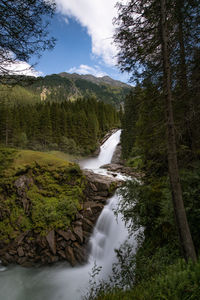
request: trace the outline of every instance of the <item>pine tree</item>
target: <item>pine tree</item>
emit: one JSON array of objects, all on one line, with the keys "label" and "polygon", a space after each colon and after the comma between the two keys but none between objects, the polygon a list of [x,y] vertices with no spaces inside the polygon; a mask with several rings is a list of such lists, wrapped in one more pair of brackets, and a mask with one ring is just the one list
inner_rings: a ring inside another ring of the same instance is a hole
[{"label": "pine tree", "polygon": [[[178,57],[181,57],[182,51],[180,33],[182,24],[180,19],[174,19],[174,14],[177,8],[173,1],[167,1],[163,0],[157,1],[132,0],[124,5],[119,3],[119,15],[115,22],[118,26],[115,36],[115,40],[120,48],[118,56],[118,60],[122,70],[132,71],[134,76],[138,78],[147,78],[159,87],[163,94],[166,100],[166,124],[167,136],[168,158],[169,175],[171,184],[172,195],[177,224],[179,231],[180,238],[186,258],[190,258],[196,262],[196,256],[194,247],[188,225],[183,202],[178,169],[176,145],[175,129],[173,117],[172,98],[172,78],[177,83],[180,77],[175,76],[176,74],[171,71],[177,68],[177,45],[179,45],[181,50],[179,52]],[[177,39],[177,27],[179,34],[179,39]]]},{"label": "pine tree", "polygon": [[167,17],[166,4],[165,0],[160,0],[161,6],[161,20],[162,42],[163,70],[164,76],[164,90],[166,101],[166,112],[168,147],[168,159],[169,173],[172,191],[172,197],[174,205],[174,209],[181,242],[183,246],[184,252],[187,259],[192,259],[195,263],[197,260],[195,250],[190,231],[185,210],[183,201],[181,184],[180,183],[179,170],[178,166],[176,145],[175,130],[172,103],[171,78],[170,55],[168,47],[168,38]]}]

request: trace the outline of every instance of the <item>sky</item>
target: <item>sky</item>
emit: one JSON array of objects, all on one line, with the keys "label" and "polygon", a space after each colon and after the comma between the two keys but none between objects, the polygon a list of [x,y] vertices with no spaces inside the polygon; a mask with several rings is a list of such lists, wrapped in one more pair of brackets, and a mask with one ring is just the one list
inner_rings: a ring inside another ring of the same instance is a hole
[{"label": "sky", "polygon": [[[57,39],[56,44],[53,50],[43,52],[41,57],[35,66],[35,70],[30,72],[35,74],[44,76],[50,74],[54,74],[64,72],[83,74],[91,74],[95,76],[100,77],[108,75],[114,79],[120,80],[127,83],[129,78],[128,74],[122,74],[116,66],[117,61],[116,58],[116,47],[113,42],[113,33],[114,27],[112,23],[113,18],[117,15],[117,10],[115,7],[117,0],[55,0],[57,7],[56,13],[51,21],[49,28],[50,35],[54,36]],[[30,63],[35,62],[34,57]],[[125,1],[126,0],[120,0],[120,2]]]}]

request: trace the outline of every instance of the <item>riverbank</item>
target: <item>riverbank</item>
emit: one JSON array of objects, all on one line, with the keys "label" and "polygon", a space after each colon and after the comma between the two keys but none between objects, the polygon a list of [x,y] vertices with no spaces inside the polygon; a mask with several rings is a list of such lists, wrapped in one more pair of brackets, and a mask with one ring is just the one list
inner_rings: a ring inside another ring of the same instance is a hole
[{"label": "riverbank", "polygon": [[66,260],[72,265],[83,263],[87,258],[87,247],[88,241],[97,219],[104,206],[106,199],[112,195],[118,184],[117,180],[98,175],[88,171],[82,172],[78,165],[59,159],[51,154],[28,150],[18,151],[10,149],[1,149],[2,164],[0,185],[1,193],[0,236],[0,258],[3,264],[17,263],[23,266],[29,266],[53,263],[59,261]]}]

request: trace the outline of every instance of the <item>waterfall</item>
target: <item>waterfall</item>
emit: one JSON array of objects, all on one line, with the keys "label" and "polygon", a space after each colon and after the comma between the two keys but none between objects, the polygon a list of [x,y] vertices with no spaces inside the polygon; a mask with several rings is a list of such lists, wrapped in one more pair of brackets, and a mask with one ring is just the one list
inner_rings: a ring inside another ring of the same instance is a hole
[{"label": "waterfall", "polygon": [[111,135],[111,137],[106,140],[104,144],[100,147],[100,152],[98,156],[98,157],[86,159],[79,163],[82,168],[85,168],[93,170],[95,172],[99,173],[99,168],[103,165],[110,163],[114,152],[118,143],[119,143],[120,139],[121,130],[118,130],[118,131]]},{"label": "waterfall", "polygon": [[[116,259],[114,249],[124,242],[128,235],[128,233],[120,215],[116,218],[113,212],[113,208],[118,204],[119,197],[116,192],[108,201],[99,217],[90,240],[91,251],[87,265],[72,268],[65,262],[51,266],[38,268],[33,268],[27,269],[20,266],[9,266],[1,270],[0,275],[0,299],[5,300],[41,300],[45,299],[52,300],[76,300],[81,299],[81,294],[88,288],[89,280],[94,264],[102,267],[100,277],[105,279],[111,272],[113,263]],[[99,157],[83,160],[80,164],[82,168],[92,169],[94,172],[106,174],[106,170],[100,169],[100,166],[111,162],[112,156],[120,138],[120,130],[115,133],[101,146]]]}]

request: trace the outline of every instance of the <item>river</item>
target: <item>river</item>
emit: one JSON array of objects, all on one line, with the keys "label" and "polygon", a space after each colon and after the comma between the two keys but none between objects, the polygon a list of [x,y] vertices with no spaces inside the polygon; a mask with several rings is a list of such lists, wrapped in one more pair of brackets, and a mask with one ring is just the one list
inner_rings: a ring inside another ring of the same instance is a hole
[{"label": "river", "polygon": [[[73,268],[67,263],[63,262],[52,266],[36,268],[24,268],[20,266],[15,266],[11,265],[7,267],[0,266],[0,300],[42,300],[46,299],[51,300],[76,300],[81,299],[81,297],[89,287],[89,283],[90,275],[95,264],[102,267],[99,277],[105,279],[112,272],[112,265],[116,259],[114,249],[116,248],[127,239],[128,233],[120,215],[116,217],[113,212],[113,208],[118,204],[119,198],[116,192],[115,195],[109,199],[107,203],[99,217],[90,240],[91,250],[88,262],[83,266]],[[82,168],[92,169],[96,173],[105,174],[109,175],[106,170],[99,168],[105,164],[110,163],[115,149],[120,139],[120,130],[112,135],[101,147],[99,157],[87,159],[80,162]]]}]

